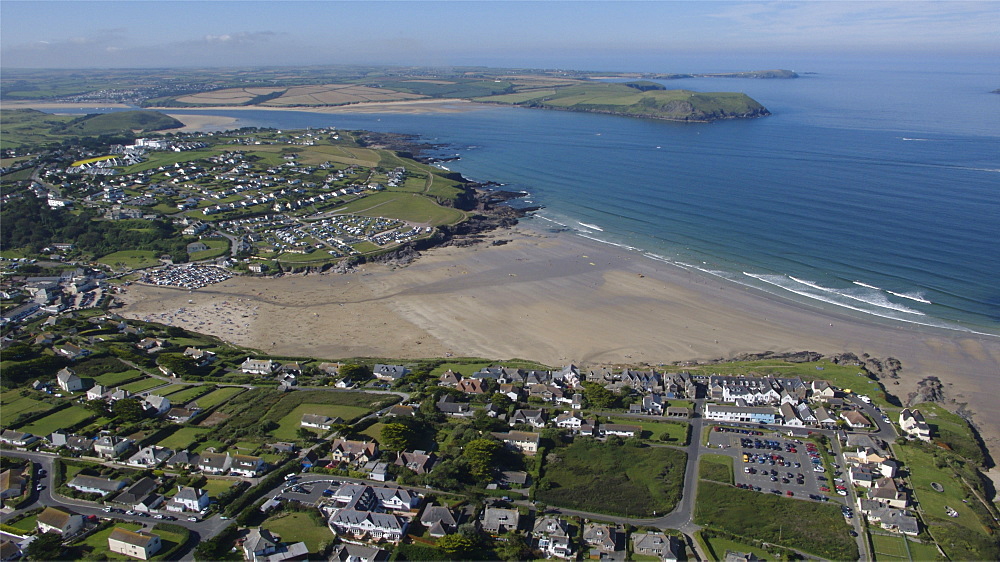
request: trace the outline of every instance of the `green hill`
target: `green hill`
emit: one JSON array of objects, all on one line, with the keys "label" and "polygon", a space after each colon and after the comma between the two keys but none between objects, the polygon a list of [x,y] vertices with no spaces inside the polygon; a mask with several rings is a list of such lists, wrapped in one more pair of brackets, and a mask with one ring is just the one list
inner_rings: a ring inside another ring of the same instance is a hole
[{"label": "green hill", "polygon": [[142,133],[183,127],[183,123],[167,115],[155,111],[143,110],[96,114],[89,114],[71,121],[67,124],[55,127],[52,132],[56,134],[79,135],[93,135],[110,134],[131,131]]}]

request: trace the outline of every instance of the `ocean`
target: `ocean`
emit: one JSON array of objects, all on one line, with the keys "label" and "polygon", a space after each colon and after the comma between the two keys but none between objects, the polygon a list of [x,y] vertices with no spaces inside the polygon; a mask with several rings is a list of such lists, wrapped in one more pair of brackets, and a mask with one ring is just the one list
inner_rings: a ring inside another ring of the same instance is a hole
[{"label": "ocean", "polygon": [[543,207],[532,220],[536,225],[626,247],[653,259],[674,264],[812,306],[837,309],[847,314],[1000,336],[1000,96],[989,92],[1000,86],[993,72],[973,64],[933,70],[830,66],[793,80],[689,79],[662,82],[668,87],[707,91],[742,91],[759,101],[774,114],[763,119],[687,124],[602,115],[500,107],[452,113],[422,114],[320,114],[301,112],[211,111],[238,118],[240,126],[295,128],[330,126],[416,134],[428,141],[445,145],[441,155],[459,157],[443,165],[474,180],[500,182],[506,189],[527,191],[526,199]]}]

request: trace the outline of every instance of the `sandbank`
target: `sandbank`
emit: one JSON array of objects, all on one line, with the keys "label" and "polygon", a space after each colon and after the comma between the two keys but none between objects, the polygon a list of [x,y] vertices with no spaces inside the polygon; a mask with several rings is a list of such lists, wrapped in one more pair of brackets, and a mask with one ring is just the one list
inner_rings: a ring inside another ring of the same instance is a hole
[{"label": "sandbank", "polygon": [[[291,106],[287,107],[269,106],[208,106],[184,108],[184,111],[208,112],[213,111],[290,111],[329,114],[338,113],[375,113],[398,114],[453,113],[483,109],[491,106],[462,99],[436,99],[405,100],[385,102],[367,102],[334,106]],[[175,111],[179,109],[175,107],[151,107],[150,109],[164,112]],[[180,115],[173,116],[182,120]]]},{"label": "sandbank", "polygon": [[185,114],[165,113],[170,117],[182,122],[185,127],[160,131],[165,133],[170,132],[199,132],[220,130],[229,128],[235,124],[239,119],[232,117],[203,114]]},{"label": "sandbank", "polygon": [[741,353],[808,350],[826,354],[846,352],[898,358],[903,364],[899,382],[887,381],[889,391],[904,400],[924,376],[936,375],[944,382],[947,399],[967,404],[991,452],[1000,452],[1000,412],[993,407],[991,394],[1000,379],[1000,338],[900,324],[888,324],[797,303],[649,259],[637,253],[568,234],[548,232],[530,220],[514,229],[495,231],[488,237],[508,241],[502,245],[481,244],[470,248],[443,247],[430,250],[409,266],[398,268],[368,264],[349,274],[315,274],[265,278],[240,277],[194,291],[134,285],[124,297],[123,316],[169,322],[223,337],[232,342],[276,354],[336,359],[355,357],[415,358],[454,355],[498,359],[524,358],[555,366],[573,363],[582,366],[663,363],[733,357]]}]

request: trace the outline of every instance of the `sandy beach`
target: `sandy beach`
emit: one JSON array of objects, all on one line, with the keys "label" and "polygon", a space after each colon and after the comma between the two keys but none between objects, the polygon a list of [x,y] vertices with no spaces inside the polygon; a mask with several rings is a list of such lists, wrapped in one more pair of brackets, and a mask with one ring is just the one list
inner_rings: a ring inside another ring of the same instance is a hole
[{"label": "sandy beach", "polygon": [[498,247],[485,243],[469,248],[436,248],[405,268],[367,264],[353,273],[296,275],[276,279],[240,277],[194,291],[134,285],[125,296],[124,316],[184,326],[271,353],[332,359],[358,357],[414,358],[453,355],[498,359],[525,358],[551,365],[659,364],[680,361],[731,357],[740,353],[808,350],[828,354],[847,352],[900,359],[904,364],[899,384],[888,389],[904,399],[926,375],[942,378],[950,404],[967,403],[990,449],[1000,453],[1000,412],[993,408],[991,393],[1000,377],[1000,339],[906,325],[886,325],[794,303],[645,258],[641,254],[562,233],[556,235],[529,224],[490,235],[509,242]]},{"label": "sandy beach", "polygon": [[[375,113],[400,114],[454,113],[492,107],[487,104],[477,103],[462,99],[436,99],[428,99],[408,100],[384,102],[368,102],[334,106],[295,106],[283,107],[261,106],[217,106],[191,107],[190,111],[290,111],[328,114],[335,113]],[[167,113],[178,108],[160,107],[151,107],[147,108]],[[190,115],[171,115],[182,121]]]}]

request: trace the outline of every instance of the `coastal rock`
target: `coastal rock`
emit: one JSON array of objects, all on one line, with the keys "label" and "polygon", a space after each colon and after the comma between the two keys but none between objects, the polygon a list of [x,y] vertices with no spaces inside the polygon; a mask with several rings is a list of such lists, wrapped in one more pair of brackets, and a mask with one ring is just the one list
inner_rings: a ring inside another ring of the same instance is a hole
[{"label": "coastal rock", "polygon": [[934,402],[941,403],[945,402],[945,396],[942,382],[935,376],[929,376],[918,382],[916,392],[909,393],[907,397],[907,405],[910,406],[926,402]]}]

